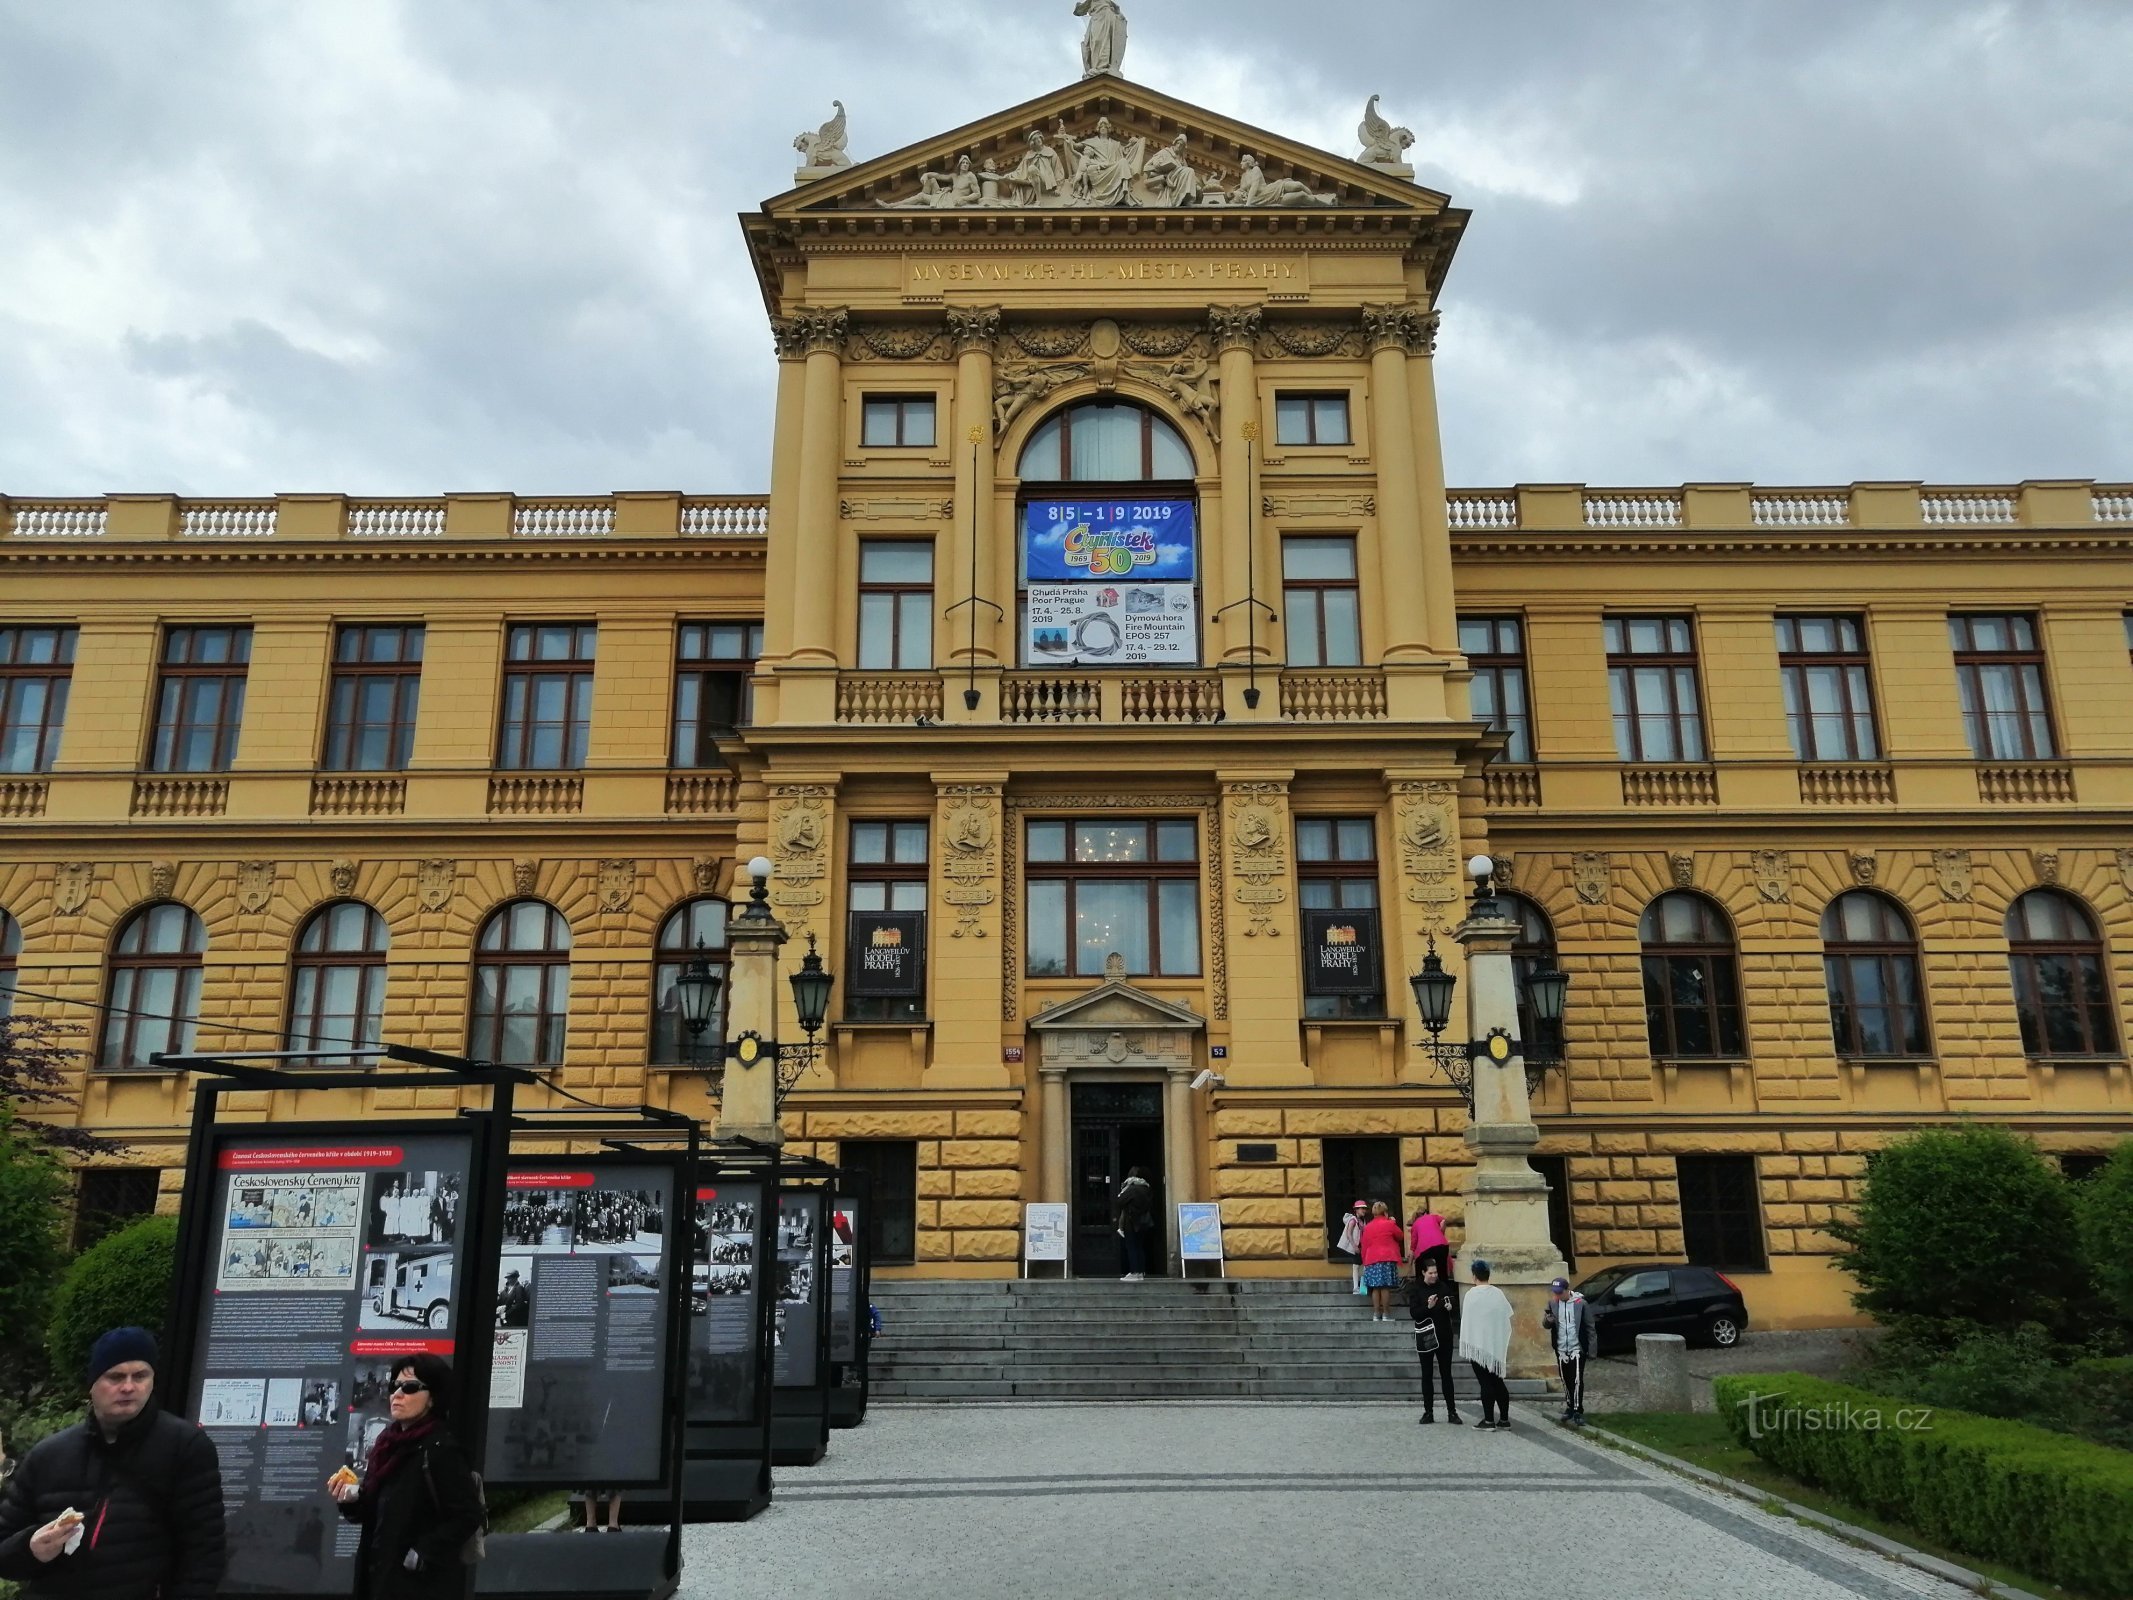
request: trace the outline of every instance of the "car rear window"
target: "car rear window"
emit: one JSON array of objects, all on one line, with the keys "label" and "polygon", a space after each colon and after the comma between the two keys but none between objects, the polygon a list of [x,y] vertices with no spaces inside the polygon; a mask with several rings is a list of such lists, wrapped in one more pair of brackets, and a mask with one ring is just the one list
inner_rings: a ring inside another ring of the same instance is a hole
[{"label": "car rear window", "polygon": [[1676,1292],[1702,1294],[1727,1292],[1725,1286],[1712,1269],[1698,1267],[1674,1268],[1673,1275]]}]

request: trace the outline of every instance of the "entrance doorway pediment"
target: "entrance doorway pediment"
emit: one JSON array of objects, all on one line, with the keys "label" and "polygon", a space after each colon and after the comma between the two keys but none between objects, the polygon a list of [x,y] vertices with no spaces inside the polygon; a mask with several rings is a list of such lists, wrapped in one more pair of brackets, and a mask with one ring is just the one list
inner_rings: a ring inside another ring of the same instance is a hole
[{"label": "entrance doorway pediment", "polygon": [[1139,990],[1120,979],[1106,983],[1084,995],[1049,1008],[1031,1020],[1030,1028],[1041,1035],[1093,1030],[1118,1031],[1182,1031],[1195,1033],[1205,1031],[1205,1020],[1190,1009]]}]

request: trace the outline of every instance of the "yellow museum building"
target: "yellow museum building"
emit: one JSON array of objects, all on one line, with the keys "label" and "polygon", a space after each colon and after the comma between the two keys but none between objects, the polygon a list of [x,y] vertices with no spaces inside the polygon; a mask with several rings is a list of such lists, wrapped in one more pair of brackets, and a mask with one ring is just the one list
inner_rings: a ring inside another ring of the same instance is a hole
[{"label": "yellow museum building", "polygon": [[[793,1146],[869,1172],[885,1271],[1013,1275],[1024,1201],[1071,1200],[1078,1271],[1112,1273],[1108,1200],[1124,1167],[1145,1165],[1170,1201],[1219,1198],[1233,1273],[1328,1273],[1326,1216],[1363,1194],[1460,1215],[1466,1106],[1427,1054],[1408,977],[1463,914],[1465,858],[1493,854],[1522,926],[1521,964],[1570,974],[1563,1060],[1534,1094],[1558,1244],[1577,1267],[1684,1254],[1734,1275],[1761,1326],[1848,1316],[1825,1233],[1877,1146],[1908,1129],[1986,1116],[2076,1164],[2133,1131],[2133,487],[2090,484],[1446,488],[1433,366],[1441,297],[1467,217],[1379,148],[1364,162],[1313,150],[1102,73],[924,144],[855,165],[826,142],[796,187],[742,219],[779,363],[769,495],[525,497],[0,500],[0,982],[18,1011],[81,1023],[80,1117],[128,1147],[84,1174],[86,1213],[174,1205],[190,1095],[153,1052],[395,1041],[534,1065],[580,1096],[715,1115],[719,1024],[692,1036],[675,995],[688,961],[719,961],[742,862],[767,854],[788,971],[812,934],[838,980],[821,1057],[783,1106]],[[344,1110],[436,1109],[433,1091],[378,1089]]]}]

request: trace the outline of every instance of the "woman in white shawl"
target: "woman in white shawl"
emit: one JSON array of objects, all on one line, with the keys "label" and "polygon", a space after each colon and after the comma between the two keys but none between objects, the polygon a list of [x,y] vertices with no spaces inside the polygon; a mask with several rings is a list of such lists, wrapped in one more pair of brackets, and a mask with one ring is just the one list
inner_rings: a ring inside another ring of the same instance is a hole
[{"label": "woman in white shawl", "polygon": [[1490,1282],[1491,1270],[1488,1261],[1476,1259],[1470,1266],[1475,1285],[1466,1294],[1461,1311],[1459,1357],[1469,1362],[1479,1389],[1482,1414],[1479,1430],[1498,1431],[1509,1428],[1509,1392],[1505,1381],[1512,1330],[1512,1305],[1507,1296]]}]

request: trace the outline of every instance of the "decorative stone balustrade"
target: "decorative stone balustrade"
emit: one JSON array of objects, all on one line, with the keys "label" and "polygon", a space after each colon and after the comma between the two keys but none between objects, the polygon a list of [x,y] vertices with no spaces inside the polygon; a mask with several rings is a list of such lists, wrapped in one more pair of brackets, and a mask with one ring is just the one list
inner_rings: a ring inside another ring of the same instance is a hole
[{"label": "decorative stone balustrade", "polygon": [[179,536],[186,538],[269,538],[277,533],[278,507],[276,501],[248,502],[187,502],[180,507]]},{"label": "decorative stone balustrade", "polygon": [[208,818],[222,816],[227,808],[229,781],[221,778],[143,778],[135,779],[129,812],[134,818]]},{"label": "decorative stone balustrade", "polygon": [[938,719],[942,712],[942,685],[938,674],[846,674],[839,677],[836,716],[840,723],[881,725],[910,724],[921,718]]},{"label": "decorative stone balustrade", "polygon": [[1218,720],[1223,710],[1220,681],[1212,675],[1181,675],[1173,677],[1129,678],[1121,682],[1121,719],[1128,723],[1204,723]]},{"label": "decorative stone balustrade", "polygon": [[1639,808],[1715,806],[1718,802],[1717,776],[1713,768],[1690,765],[1625,767],[1620,774],[1624,806]]},{"label": "decorative stone balustrade", "polygon": [[1283,673],[1280,683],[1280,711],[1285,718],[1308,721],[1382,721],[1387,715],[1387,695],[1383,674],[1374,671],[1347,673]]},{"label": "decorative stone balustrade", "polygon": [[0,779],[0,818],[33,819],[44,815],[47,803],[49,784],[42,779]]},{"label": "decorative stone balustrade", "polygon": [[1513,528],[1519,524],[1519,510],[1516,494],[1509,491],[1484,491],[1480,492],[1454,492],[1448,495],[1446,504],[1447,520],[1450,528]]},{"label": "decorative stone balustrade", "polygon": [[442,500],[406,501],[369,501],[351,502],[347,509],[346,533],[349,538],[439,538],[445,533],[446,505]]},{"label": "decorative stone balustrade", "polygon": [[2016,521],[2017,498],[2013,493],[1965,491],[1921,492],[1920,501],[1922,519],[1929,526],[1953,526],[2010,524]]},{"label": "decorative stone balustrade", "polygon": [[2133,522],[2133,489],[2098,490],[2092,497],[2092,511],[2096,521],[2103,523],[2122,523]]},{"label": "decorative stone balustrade", "polygon": [[736,775],[728,771],[671,773],[666,782],[665,809],[671,815],[728,815],[738,810],[740,784]]},{"label": "decorative stone balustrade", "polygon": [[2027,805],[2070,804],[2076,801],[2075,781],[2071,768],[2063,764],[2040,763],[2036,764],[1982,766],[1977,769],[1978,792],[1981,803]]},{"label": "decorative stone balustrade", "polygon": [[396,816],[404,813],[406,800],[406,779],[396,776],[361,776],[327,777],[314,777],[311,787],[310,810],[314,816]]},{"label": "decorative stone balustrade", "polygon": [[1091,722],[1101,720],[1101,689],[1097,679],[1059,676],[1048,674],[1010,675],[1003,679],[1001,694],[1001,718],[1006,723],[1021,724],[1052,722]]},{"label": "decorative stone balustrade", "polygon": [[523,538],[576,538],[605,537],[613,533],[615,512],[611,499],[521,501],[513,507],[512,535]]},{"label": "decorative stone balustrade", "polygon": [[573,815],[583,810],[583,778],[573,775],[493,775],[489,781],[488,810],[492,815]]},{"label": "decorative stone balustrade", "polygon": [[1889,805],[1896,802],[1894,775],[1888,768],[1871,764],[1802,766],[1797,773],[1802,804],[1816,806]]},{"label": "decorative stone balustrade", "polygon": [[1586,494],[1584,501],[1585,523],[1590,528],[1677,528],[1682,524],[1683,502],[1679,493],[1655,492],[1609,492]]},{"label": "decorative stone balustrade", "polygon": [[1751,498],[1751,518],[1757,527],[1843,527],[1851,522],[1850,497],[1842,491],[1758,494]]},{"label": "decorative stone balustrade", "polygon": [[13,507],[10,530],[16,538],[101,538],[107,532],[108,508],[103,501],[16,501]]},{"label": "decorative stone balustrade", "polygon": [[1505,766],[1492,764],[1484,770],[1485,803],[1491,809],[1537,808],[1541,803],[1541,779],[1537,767],[1523,765]]},{"label": "decorative stone balustrade", "polygon": [[768,527],[768,497],[745,496],[685,500],[682,507],[680,531],[684,536],[750,538],[766,536]]}]

